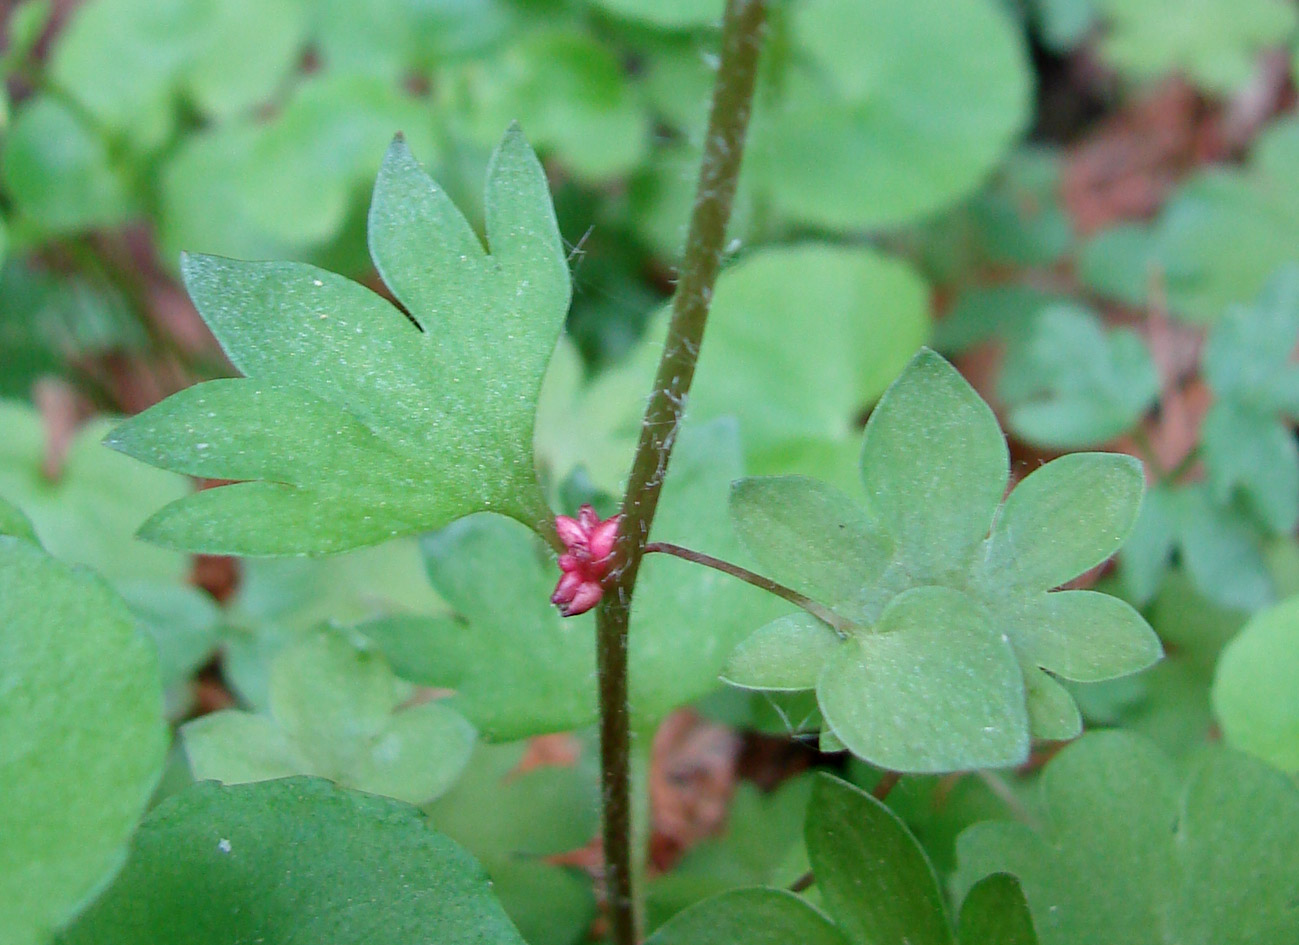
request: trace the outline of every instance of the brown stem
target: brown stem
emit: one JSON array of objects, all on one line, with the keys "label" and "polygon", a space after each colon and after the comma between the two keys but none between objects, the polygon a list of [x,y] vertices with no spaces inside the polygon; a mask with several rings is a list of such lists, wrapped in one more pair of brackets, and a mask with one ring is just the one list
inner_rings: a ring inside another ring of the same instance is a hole
[{"label": "brown stem", "polygon": [[613,945],[635,945],[640,933],[637,901],[633,887],[630,781],[630,725],[627,674],[628,627],[634,587],[698,357],[736,189],[754,89],[766,11],[766,0],[728,0],[724,15],[720,59],[707,128],[698,187],[667,339],[647,408],[622,508],[622,524],[613,554],[615,563],[597,618],[597,664],[599,680],[603,807],[603,846]]},{"label": "brown stem", "polygon": [[[901,773],[894,771],[885,771],[870,793],[876,800],[883,802],[900,780]],[[815,883],[815,877],[814,872],[809,870],[790,885],[789,890],[796,893],[804,891]]]},{"label": "brown stem", "polygon": [[826,606],[776,581],[724,560],[674,544],[663,542],[651,542],[645,546],[644,553],[664,553],[720,571],[784,599],[804,610],[832,628],[841,636],[846,637],[859,628],[852,622],[842,617]]}]

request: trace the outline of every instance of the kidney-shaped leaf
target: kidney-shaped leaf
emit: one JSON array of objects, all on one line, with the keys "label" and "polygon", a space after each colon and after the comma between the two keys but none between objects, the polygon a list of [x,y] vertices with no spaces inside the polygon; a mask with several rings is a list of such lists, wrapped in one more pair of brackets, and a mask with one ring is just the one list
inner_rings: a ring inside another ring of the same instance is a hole
[{"label": "kidney-shaped leaf", "polygon": [[1225,751],[1213,755],[1180,790],[1171,764],[1149,743],[1128,733],[1090,734],[1063,751],[1047,768],[1043,782],[1051,823],[1039,833],[1020,823],[986,822],[971,827],[959,837],[957,887],[963,889],[992,872],[1009,872],[1021,880],[1043,945],[1090,945],[1101,942],[1285,945],[1299,936],[1299,861],[1293,854],[1299,839],[1299,792],[1282,774],[1250,758]]},{"label": "kidney-shaped leaf", "polygon": [[142,529],[151,540],[192,550],[261,555],[333,552],[433,529],[474,511],[491,509],[543,530],[551,518],[536,479],[532,456],[533,415],[542,377],[563,322],[571,286],[541,166],[517,129],[511,129],[494,155],[485,192],[490,256],[450,198],[426,176],[399,138],[390,149],[377,181],[370,217],[370,246],[377,268],[407,313],[356,283],[304,264],[239,262],[212,257],[188,257],[182,266],[187,286],[205,320],[245,378],[209,382],[187,389],[122,425],[108,444],[153,464],[205,477],[249,480],[191,496],[161,510]]},{"label": "kidney-shaped leaf", "polygon": [[488,878],[476,861],[452,841],[431,829],[418,809],[387,799],[339,789],[321,780],[298,778],[229,787],[201,783],[167,800],[150,814],[141,828],[121,877],[63,939],[70,945],[111,942],[121,945],[227,945],[232,942],[328,942],[332,945],[428,945],[521,945],[523,941],[492,894]]},{"label": "kidney-shaped leaf", "polygon": [[0,536],[0,766],[0,938],[15,945],[36,945],[73,917],[122,865],[126,844],[162,770],[166,741],[161,690],[151,645],[138,633],[126,605],[96,576],[64,566],[27,541]]}]

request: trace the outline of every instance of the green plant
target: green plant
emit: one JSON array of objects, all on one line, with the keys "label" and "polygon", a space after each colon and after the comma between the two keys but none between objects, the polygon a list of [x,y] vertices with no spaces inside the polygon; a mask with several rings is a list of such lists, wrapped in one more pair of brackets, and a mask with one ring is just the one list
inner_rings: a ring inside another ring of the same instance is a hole
[{"label": "green plant", "polygon": [[[3,211],[11,244],[0,322],[4,391],[20,396],[51,370],[103,403],[115,397],[87,365],[108,351],[179,368],[172,395],[126,419],[71,426],[50,404],[0,403],[0,943],[408,942],[653,945],[764,943],[1003,945],[1177,942],[1284,945],[1296,936],[1299,731],[1294,703],[1299,457],[1294,438],[1299,296],[1286,239],[1292,119],[1269,128],[1244,169],[1197,172],[1156,219],[1077,240],[1058,194],[1065,158],[1040,143],[1013,151],[1031,99],[1026,35],[994,4],[732,0],[708,4],[597,0],[338,3],[93,0],[42,55],[45,6],[23,5],[0,66],[22,92],[4,142]],[[767,795],[739,786],[724,836],[694,847],[674,869],[649,863],[654,732],[683,707],[816,746],[815,766]],[[1069,49],[1098,12],[1110,27],[1101,49],[1133,76],[1182,65],[1214,93],[1241,85],[1254,44],[1285,38],[1292,16],[1143,42],[1153,11],[1042,0],[1024,9],[1031,31]],[[122,264],[145,220],[177,273],[238,377],[226,377],[151,321],[170,274]],[[1171,459],[1160,433],[1198,383],[1212,400]],[[237,581],[193,580],[190,554],[239,556]],[[982,379],[977,356],[1000,343],[1000,358]],[[1172,366],[1166,333],[1191,339]]]}]

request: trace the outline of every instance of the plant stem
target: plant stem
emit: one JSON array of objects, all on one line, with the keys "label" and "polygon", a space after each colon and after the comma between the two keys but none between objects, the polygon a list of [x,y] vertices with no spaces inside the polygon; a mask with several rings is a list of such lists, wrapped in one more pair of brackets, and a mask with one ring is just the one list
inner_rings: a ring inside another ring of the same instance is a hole
[{"label": "plant stem", "polygon": [[841,636],[846,637],[859,627],[824,605],[776,581],[724,560],[674,544],[663,542],[651,542],[645,546],[644,553],[664,553],[720,571],[784,599],[804,610],[832,628]]},{"label": "plant stem", "polygon": [[635,945],[639,935],[639,915],[633,888],[631,811],[629,772],[630,732],[627,673],[628,627],[634,587],[696,365],[716,277],[720,267],[751,108],[766,11],[766,0],[728,0],[724,15],[720,59],[703,152],[699,181],[666,343],[646,412],[622,507],[622,524],[613,554],[615,563],[597,617],[597,663],[599,678],[605,876],[614,945]]},{"label": "plant stem", "polygon": [[[882,803],[887,797],[900,780],[901,773],[894,771],[885,771],[870,793],[874,798]],[[790,885],[789,890],[796,893],[804,891],[815,883],[815,877],[814,872],[809,870]]]}]

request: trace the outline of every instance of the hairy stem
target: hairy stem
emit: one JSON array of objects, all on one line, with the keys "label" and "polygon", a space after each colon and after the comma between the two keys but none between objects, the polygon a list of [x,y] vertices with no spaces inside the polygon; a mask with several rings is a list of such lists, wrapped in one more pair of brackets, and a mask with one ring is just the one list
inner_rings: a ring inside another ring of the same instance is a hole
[{"label": "hairy stem", "polygon": [[630,738],[627,673],[628,625],[634,587],[698,357],[717,273],[720,267],[751,108],[766,11],[766,0],[728,0],[724,14],[721,56],[711,106],[697,192],[667,339],[646,411],[622,509],[622,524],[613,554],[615,562],[597,618],[597,663],[599,678],[603,810],[603,846],[613,945],[634,945],[640,933],[637,900],[633,888],[633,852],[629,772]]},{"label": "hairy stem", "polygon": [[[900,780],[901,774],[895,771],[885,771],[870,793],[878,801],[883,802]],[[789,888],[791,892],[800,893],[815,884],[815,876],[812,871],[808,871],[791,884]]]},{"label": "hairy stem", "polygon": [[841,636],[847,636],[858,627],[822,604],[780,583],[730,562],[674,544],[662,542],[651,542],[644,547],[645,553],[664,553],[720,571],[784,599],[797,606],[832,628]]}]

